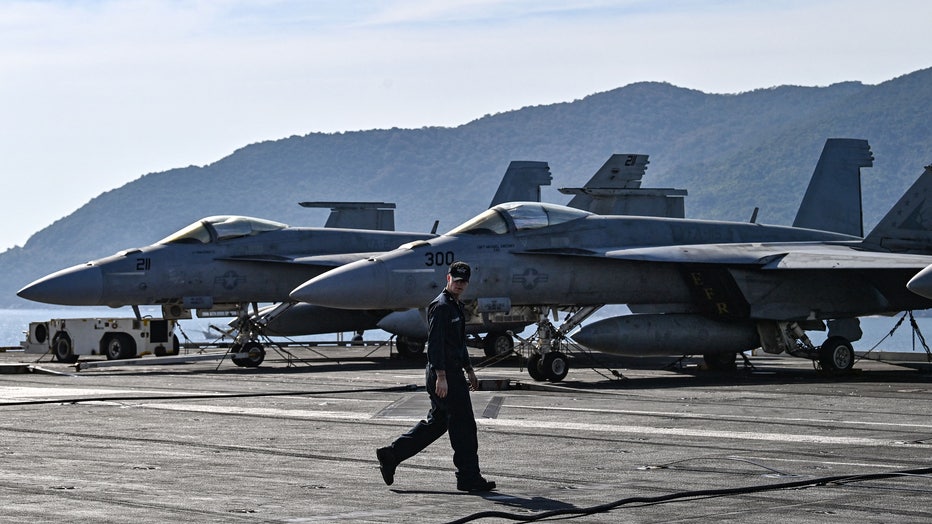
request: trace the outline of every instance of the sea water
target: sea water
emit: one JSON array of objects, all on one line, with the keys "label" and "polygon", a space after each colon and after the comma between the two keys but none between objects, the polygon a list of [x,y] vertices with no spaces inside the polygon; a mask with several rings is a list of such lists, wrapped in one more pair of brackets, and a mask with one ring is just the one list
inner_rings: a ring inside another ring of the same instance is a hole
[{"label": "sea water", "polygon": [[[62,308],[11,309],[0,309],[0,347],[17,347],[24,338],[30,322],[61,318],[127,318],[135,316],[131,308],[83,307]],[[876,316],[861,318],[862,339],[853,344],[857,351],[867,351],[877,346],[875,351],[905,352],[915,351],[925,352],[920,339],[913,331],[908,316],[891,336],[887,336],[904,315],[900,314],[892,317]],[[180,321],[179,326],[188,339],[195,342],[212,342],[217,340],[221,331],[229,330],[230,318],[193,318]],[[914,317],[920,331],[932,344],[932,317]],[[332,341],[338,338],[336,334],[325,334],[292,339],[299,341]],[[372,330],[365,334],[366,340],[387,340],[390,335],[380,330]],[[825,340],[826,331],[811,331],[807,333],[814,344],[819,345]],[[141,307],[142,316],[158,317],[160,313],[160,307]],[[610,307],[611,314],[594,315],[590,321],[620,313]],[[533,326],[520,333],[523,338],[533,333]],[[353,334],[341,334],[347,341]]]}]

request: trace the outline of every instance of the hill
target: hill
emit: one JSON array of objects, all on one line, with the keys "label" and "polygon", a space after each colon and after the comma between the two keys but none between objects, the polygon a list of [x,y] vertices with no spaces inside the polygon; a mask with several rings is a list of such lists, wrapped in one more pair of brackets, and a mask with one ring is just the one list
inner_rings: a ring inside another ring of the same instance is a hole
[{"label": "hill", "polygon": [[485,208],[510,160],[548,160],[554,177],[553,189],[545,189],[545,200],[562,203],[568,200],[554,188],[581,185],[613,153],[650,153],[646,186],[688,188],[687,215],[698,218],[747,220],[755,206],[760,208],[759,222],[791,224],[826,137],[868,138],[876,160],[863,176],[865,227],[868,231],[932,160],[932,131],[927,124],[932,116],[932,69],[925,69],[873,86],[850,81],[825,87],[783,86],[730,95],[708,94],[663,83],[637,83],[570,102],[524,108],[484,117],[455,128],[394,129],[296,136],[248,145],[211,164],[147,174],[119,188],[101,194],[70,215],[31,236],[25,245],[0,253],[0,304],[11,307],[35,306],[15,296],[15,291],[35,278],[64,267],[153,242],[202,217],[217,214],[244,214],[310,227],[322,225],[327,213],[300,208],[298,200],[364,200],[397,202],[397,229],[427,231],[438,218],[443,232]]}]

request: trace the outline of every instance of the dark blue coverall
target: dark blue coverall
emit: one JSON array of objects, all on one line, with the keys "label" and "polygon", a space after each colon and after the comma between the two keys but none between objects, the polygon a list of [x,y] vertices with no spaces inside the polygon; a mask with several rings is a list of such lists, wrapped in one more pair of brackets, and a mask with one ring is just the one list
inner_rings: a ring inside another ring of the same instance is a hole
[{"label": "dark blue coverall", "polygon": [[[469,393],[469,383],[463,372],[471,367],[466,347],[465,316],[462,304],[445,290],[428,306],[428,333],[426,379],[426,387],[432,404],[426,420],[422,420],[406,433],[394,441],[391,447],[397,461],[401,462],[421,451],[448,431],[451,445],[454,451],[453,460],[458,481],[470,481],[479,477],[477,429]],[[435,392],[437,376],[436,370],[445,370],[448,387],[448,392],[445,398],[438,397]]]}]

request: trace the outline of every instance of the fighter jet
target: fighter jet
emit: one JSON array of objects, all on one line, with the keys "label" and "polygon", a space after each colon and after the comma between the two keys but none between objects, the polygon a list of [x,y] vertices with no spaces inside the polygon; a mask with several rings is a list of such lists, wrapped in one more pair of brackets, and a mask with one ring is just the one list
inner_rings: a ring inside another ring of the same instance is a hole
[{"label": "fighter jet", "polygon": [[[426,321],[409,315],[400,317],[384,310],[364,311],[332,309],[300,302],[286,301],[261,308],[252,318],[254,324],[265,336],[282,336],[289,337],[330,332],[354,331],[358,334],[366,330],[379,328],[396,336],[396,348],[403,357],[415,357],[423,352],[427,329]],[[516,198],[541,200],[541,186],[550,185],[552,179],[548,163],[539,161],[511,161],[491,202],[490,207]],[[467,325],[467,333],[480,339],[487,355],[492,356],[511,352],[514,344],[513,339],[506,333],[510,330],[520,330],[535,321],[535,317],[515,314],[508,318],[483,316],[474,316]],[[377,220],[378,224],[394,224],[388,217],[366,215],[362,217],[356,215],[352,223],[343,218],[341,224],[350,223],[361,227],[360,219]],[[305,207],[327,205],[331,203],[300,203]],[[327,224],[336,223],[333,212]]]},{"label": "fighter jet", "polygon": [[[402,356],[416,356],[423,352],[427,331],[426,312],[422,309],[387,313],[383,310],[365,311],[346,311],[293,301],[280,303],[262,309],[256,319],[265,334],[271,336],[296,336],[308,334],[308,327],[325,324],[337,331],[358,331],[379,328],[396,336],[396,347]],[[648,156],[641,154],[613,154],[581,188],[560,188],[561,193],[576,195],[570,202],[569,206],[592,210],[623,210],[626,214],[683,217],[685,190],[662,188],[641,188],[641,182],[648,164]],[[539,314],[530,308],[515,308],[511,311],[495,313],[472,311],[466,330],[472,335],[487,333],[480,341],[486,356],[492,357],[510,353],[515,345],[509,331],[519,331],[538,320]],[[489,207],[512,200],[541,201],[540,187],[552,183],[548,163],[537,161],[512,161]]]},{"label": "fighter jet", "polygon": [[[67,268],[32,282],[17,293],[20,297],[35,301],[65,305],[104,305],[115,307],[130,305],[138,310],[138,305],[161,305],[166,318],[190,318],[190,310],[219,312],[224,316],[245,315],[247,304],[287,300],[290,289],[311,277],[350,261],[393,248],[403,242],[431,238],[433,234],[347,229],[291,227],[278,222],[243,216],[214,216],[199,220],[149,246],[122,251],[114,255]],[[259,365],[264,358],[264,348],[256,342],[254,333],[245,333],[245,339],[236,343],[248,348],[249,358],[233,358],[236,364],[250,367]]]},{"label": "fighter jet", "polygon": [[[906,282],[932,260],[932,203],[923,195],[932,190],[932,170],[927,170],[867,237],[805,228],[720,221],[601,215],[561,206],[532,202],[499,204],[439,237],[411,242],[391,252],[357,261],[310,280],[290,293],[293,299],[339,308],[399,309],[420,307],[440,292],[448,264],[459,259],[473,264],[473,277],[463,298],[476,302],[478,311],[498,311],[517,306],[580,309],[563,324],[577,325],[576,315],[587,315],[605,303],[650,307],[663,313],[643,314],[573,338],[598,350],[646,354],[658,351],[727,356],[734,362],[736,353],[759,347],[770,353],[785,353],[819,361],[824,369],[843,370],[850,368],[854,359],[851,341],[861,337],[856,317],[932,307],[932,301],[906,291]],[[561,381],[569,367],[565,354],[543,343],[527,365],[533,377]],[[824,329],[829,320],[828,340],[818,348],[810,342],[805,330]]]},{"label": "fighter jet", "polygon": [[389,250],[404,242],[432,238],[432,234],[325,228],[290,227],[283,223],[243,216],[215,216],[201,219],[149,246],[122,251],[114,255],[67,268],[32,282],[17,293],[20,297],[35,301],[65,305],[104,305],[114,307],[129,305],[169,305],[203,309],[244,302],[272,302],[287,299],[289,291],[296,285],[331,268],[375,252]]}]

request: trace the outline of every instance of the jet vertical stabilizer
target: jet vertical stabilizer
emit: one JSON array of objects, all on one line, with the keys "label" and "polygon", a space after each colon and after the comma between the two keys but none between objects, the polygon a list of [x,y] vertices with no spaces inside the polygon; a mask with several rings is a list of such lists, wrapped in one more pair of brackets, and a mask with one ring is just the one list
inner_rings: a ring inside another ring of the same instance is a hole
[{"label": "jet vertical stabilizer", "polygon": [[571,207],[605,215],[622,215],[655,216],[674,218],[685,218],[684,198],[687,194],[686,190],[662,188],[641,188],[641,180],[647,169],[649,155],[635,154],[613,154],[582,188],[559,188],[560,193],[575,195],[567,205]]},{"label": "jet vertical stabilizer", "polygon": [[860,167],[872,167],[874,161],[868,141],[860,139],[831,138],[827,140],[793,224],[796,227],[829,231],[862,237],[863,231]]},{"label": "jet vertical stabilizer", "polygon": [[535,161],[511,161],[509,166],[489,206],[490,207],[506,202],[517,201],[532,201],[539,202],[541,198],[541,186],[551,184],[552,176],[547,162]]},{"label": "jet vertical stabilizer", "polygon": [[926,167],[919,179],[914,183],[864,240],[865,244],[873,244],[892,251],[920,254],[932,254],[932,165]]},{"label": "jet vertical stabilizer", "polygon": [[395,203],[377,202],[300,202],[299,206],[311,208],[332,208],[324,227],[329,228],[358,229],[364,229],[382,231],[394,231],[394,215]]}]

